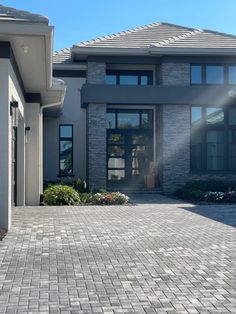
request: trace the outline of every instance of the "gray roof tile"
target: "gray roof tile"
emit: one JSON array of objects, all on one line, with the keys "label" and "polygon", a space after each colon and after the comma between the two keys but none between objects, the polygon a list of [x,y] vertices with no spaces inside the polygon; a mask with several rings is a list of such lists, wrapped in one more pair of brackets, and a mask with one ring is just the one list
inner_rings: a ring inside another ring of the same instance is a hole
[{"label": "gray roof tile", "polygon": [[[151,47],[166,48],[236,48],[236,36],[232,35],[209,30],[191,28],[167,23],[155,23],[147,25],[111,35],[101,37],[91,40],[82,42],[72,47],[81,48],[147,48]],[[54,53],[54,63],[70,63],[70,49],[67,48]]]},{"label": "gray roof tile", "polygon": [[32,13],[27,11],[19,10],[16,9],[11,7],[7,7],[2,5],[0,5],[0,21],[14,21],[27,22],[40,23],[47,24],[49,23],[49,19],[47,17],[37,14]]}]

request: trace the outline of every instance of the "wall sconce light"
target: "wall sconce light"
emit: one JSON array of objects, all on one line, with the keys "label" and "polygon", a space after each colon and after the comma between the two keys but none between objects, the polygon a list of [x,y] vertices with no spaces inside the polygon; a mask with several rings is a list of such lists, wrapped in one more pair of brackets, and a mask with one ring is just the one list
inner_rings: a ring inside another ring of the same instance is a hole
[{"label": "wall sconce light", "polygon": [[10,104],[10,114],[12,117],[12,127],[18,127],[18,102],[16,101],[11,101]]},{"label": "wall sconce light", "polygon": [[26,127],[25,128],[25,136],[26,144],[29,144],[30,142],[30,127],[28,126]]},{"label": "wall sconce light", "polygon": [[22,49],[25,54],[28,54],[29,50],[29,46],[25,45],[24,46],[23,44]]}]

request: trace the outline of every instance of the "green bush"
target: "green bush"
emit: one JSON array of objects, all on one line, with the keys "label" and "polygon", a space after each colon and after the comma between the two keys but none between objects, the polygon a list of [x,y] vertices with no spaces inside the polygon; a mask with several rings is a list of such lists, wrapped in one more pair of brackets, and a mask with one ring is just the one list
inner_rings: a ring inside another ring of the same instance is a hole
[{"label": "green bush", "polygon": [[222,192],[226,193],[232,190],[235,190],[236,182],[232,181],[224,182],[226,181],[214,180],[197,180],[195,181],[191,181],[186,183],[181,189],[177,190],[175,194],[179,197],[180,197],[187,200],[191,200],[202,201],[202,200],[213,201],[214,197],[215,197],[217,200],[219,195],[216,198],[215,195],[216,194],[212,195],[210,193],[209,197],[205,197],[205,195],[209,192]]},{"label": "green bush", "polygon": [[80,195],[81,203],[85,203],[84,204],[88,203],[92,203],[93,197],[94,195],[91,193],[81,193]]},{"label": "green bush", "polygon": [[66,185],[58,184],[60,185],[54,185],[47,188],[44,192],[44,200],[45,204],[54,206],[63,205],[77,205],[81,202],[79,194],[71,187]]},{"label": "green bush", "polygon": [[87,185],[86,181],[84,181],[79,178],[76,181],[75,180],[73,185],[74,189],[81,193],[84,193],[88,191]]}]

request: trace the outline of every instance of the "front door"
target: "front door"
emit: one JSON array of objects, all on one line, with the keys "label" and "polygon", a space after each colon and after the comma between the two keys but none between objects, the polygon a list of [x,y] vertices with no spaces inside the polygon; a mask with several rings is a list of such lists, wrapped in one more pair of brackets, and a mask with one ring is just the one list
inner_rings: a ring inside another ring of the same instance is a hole
[{"label": "front door", "polygon": [[[150,163],[153,159],[153,138],[152,115],[152,110],[108,110],[108,117],[107,140],[107,171],[108,185],[116,185],[118,184],[142,186],[144,182],[144,178],[145,174],[148,174]],[[111,125],[111,119],[115,118],[115,123]]]}]

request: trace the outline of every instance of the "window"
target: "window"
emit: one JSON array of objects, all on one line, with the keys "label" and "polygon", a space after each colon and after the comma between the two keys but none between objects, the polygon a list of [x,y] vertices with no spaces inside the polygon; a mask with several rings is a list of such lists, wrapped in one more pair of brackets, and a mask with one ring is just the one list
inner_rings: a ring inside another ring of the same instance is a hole
[{"label": "window", "polygon": [[224,66],[216,65],[207,65],[206,68],[206,84],[224,84]]},{"label": "window", "polygon": [[71,175],[73,172],[73,126],[71,125],[60,125],[59,128],[59,174],[64,175]]},{"label": "window", "polygon": [[107,111],[107,116],[106,114],[107,121],[106,126],[107,124],[107,129],[152,129],[153,125],[153,121],[152,110],[112,110],[112,109]]},{"label": "window", "polygon": [[152,85],[153,81],[153,75],[152,71],[145,71],[125,70],[108,70],[106,76],[106,84],[111,85]]},{"label": "window", "polygon": [[191,109],[191,169],[193,171],[236,171],[236,107],[221,108],[193,106]]},{"label": "window", "polygon": [[200,65],[192,65],[191,68],[191,84],[202,84],[202,66]]},{"label": "window", "polygon": [[191,84],[196,85],[204,84],[211,85],[235,84],[236,84],[236,65],[213,64],[191,64],[190,70],[190,76]]}]

